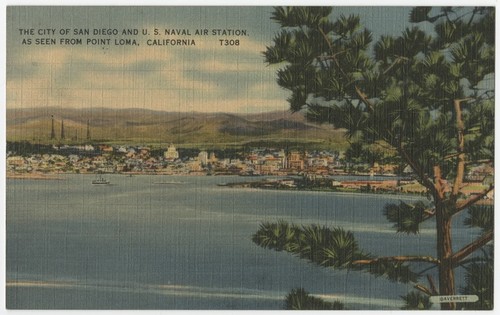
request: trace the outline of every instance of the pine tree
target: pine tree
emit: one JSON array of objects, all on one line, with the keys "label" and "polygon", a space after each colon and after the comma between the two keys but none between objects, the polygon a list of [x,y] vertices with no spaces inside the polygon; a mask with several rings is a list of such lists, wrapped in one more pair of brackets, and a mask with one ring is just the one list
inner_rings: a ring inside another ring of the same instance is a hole
[{"label": "pine tree", "polygon": [[[393,223],[398,232],[417,234],[422,221],[435,220],[436,256],[404,256],[376,257],[359,249],[352,233],[339,228],[291,225],[285,222],[263,223],[253,237],[253,241],[262,247],[286,251],[326,267],[362,270],[400,282],[412,282],[418,291],[403,297],[407,308],[424,308],[428,306],[428,297],[434,295],[456,295],[455,269],[462,265],[469,272],[464,293],[473,287],[490,288],[491,278],[481,277],[482,281],[470,281],[481,267],[489,267],[487,255],[478,255],[493,243],[492,206],[475,206],[494,189],[493,185],[473,196],[464,193],[464,179],[471,168],[486,164],[493,165],[494,139],[494,92],[491,82],[494,77],[494,8],[488,7],[435,8],[419,7],[413,9],[409,17],[414,26],[403,31],[400,36],[383,36],[374,44],[370,30],[362,27],[358,16],[342,16],[335,21],[330,20],[331,7],[276,7],[271,18],[281,25],[281,30],[264,53],[266,63],[282,65],[277,72],[277,84],[292,93],[288,100],[291,110],[304,112],[308,119],[321,123],[329,123],[338,128],[345,128],[347,137],[356,142],[368,145],[382,141],[393,148],[401,162],[410,167],[420,183],[425,187],[431,202],[388,204],[384,210],[385,217]],[[452,247],[451,225],[453,218],[463,211],[468,211],[467,225],[483,228],[482,233],[476,240],[457,250]],[[429,265],[429,269],[437,268],[439,277],[436,281],[427,275],[428,286],[419,282],[423,275],[412,270],[414,263]],[[482,296],[484,309],[492,307],[492,289],[490,295]],[[441,309],[457,309],[456,303],[441,304]],[[426,32],[430,24],[434,30],[433,35]]]}]

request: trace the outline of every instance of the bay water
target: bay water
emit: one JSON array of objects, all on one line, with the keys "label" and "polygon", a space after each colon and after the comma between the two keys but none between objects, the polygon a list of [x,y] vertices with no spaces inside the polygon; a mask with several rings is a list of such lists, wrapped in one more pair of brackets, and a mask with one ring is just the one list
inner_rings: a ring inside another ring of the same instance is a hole
[{"label": "bay water", "polygon": [[[320,267],[287,253],[260,248],[250,240],[261,222],[283,220],[297,224],[318,224],[330,227],[339,226],[352,231],[363,250],[378,256],[397,255],[435,255],[435,237],[432,220],[424,223],[418,235],[397,234],[381,212],[387,202],[411,201],[422,198],[408,195],[388,195],[303,191],[263,190],[225,187],[218,184],[248,180],[248,178],[232,176],[140,176],[108,175],[111,185],[92,185],[93,175],[61,175],[62,180],[30,180],[8,179],[6,183],[7,212],[6,217],[6,296],[7,308],[16,309],[176,309],[205,310],[220,309],[255,310],[283,308],[285,295],[292,289],[300,287],[329,301],[339,300],[352,309],[398,309],[403,304],[399,296],[412,290],[412,285],[399,284],[361,272],[329,269]],[[454,221],[454,247],[459,248],[477,237],[479,231],[463,227],[461,217]]]}]

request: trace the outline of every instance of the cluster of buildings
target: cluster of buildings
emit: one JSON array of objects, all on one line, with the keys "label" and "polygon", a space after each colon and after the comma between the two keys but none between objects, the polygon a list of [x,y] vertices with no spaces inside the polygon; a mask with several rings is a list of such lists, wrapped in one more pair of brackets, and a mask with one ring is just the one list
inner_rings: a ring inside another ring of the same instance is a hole
[{"label": "cluster of buildings", "polygon": [[99,145],[100,146],[82,145],[80,146],[66,146],[54,147],[52,153],[38,154],[31,154],[27,156],[22,156],[12,152],[7,152],[7,170],[8,174],[33,173],[135,173],[177,175],[286,175],[302,173],[306,171],[321,174],[330,174],[342,172],[344,166],[340,161],[339,153],[326,151],[303,152],[295,151],[286,152],[281,149],[255,149],[248,153],[241,153],[235,158],[218,158],[215,152],[201,151],[191,156],[181,156],[175,145],[171,145],[159,155],[157,150],[152,150],[147,147],[119,146]]},{"label": "cluster of buildings", "polygon": [[[7,152],[7,176],[27,176],[40,174],[87,173],[147,174],[168,175],[235,175],[246,176],[269,175],[283,176],[292,175],[304,175],[299,179],[276,179],[274,183],[265,182],[262,187],[272,186],[277,188],[282,187],[294,188],[304,186],[337,188],[372,191],[392,191],[422,193],[426,190],[411,178],[410,170],[402,170],[410,180],[404,183],[402,178],[394,179],[397,165],[381,165],[375,164],[364,168],[365,173],[352,173],[353,168],[346,164],[338,152],[326,151],[286,151],[282,149],[253,149],[249,152],[234,154],[232,158],[218,158],[215,152],[191,150],[188,156],[182,156],[177,148],[172,144],[165,150],[153,150],[147,147],[96,145],[66,146],[54,147],[50,153],[20,155],[15,152]],[[485,164],[474,168],[465,176],[467,194],[477,194],[493,183],[493,166]],[[358,180],[338,182],[329,176],[334,175],[354,175],[383,175],[388,177],[385,181]]]}]

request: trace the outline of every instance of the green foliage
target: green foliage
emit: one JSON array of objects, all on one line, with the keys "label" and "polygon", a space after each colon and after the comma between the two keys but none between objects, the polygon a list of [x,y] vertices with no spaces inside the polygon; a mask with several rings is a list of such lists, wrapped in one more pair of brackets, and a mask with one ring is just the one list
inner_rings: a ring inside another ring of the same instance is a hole
[{"label": "green foliage", "polygon": [[339,34],[340,37],[347,37],[355,33],[360,27],[360,19],[359,17],[354,15],[350,15],[347,17],[343,15],[341,15],[339,19],[333,24],[333,31],[338,34]]},{"label": "green foliage", "polygon": [[397,282],[406,283],[410,282],[414,283],[418,281],[419,277],[417,273],[413,272],[408,264],[404,262],[392,262],[384,260],[378,260],[380,261],[375,261],[368,266],[367,271],[373,275],[377,277],[382,276],[393,282]]},{"label": "green foliage", "polygon": [[477,302],[471,303],[464,303],[462,306],[463,309],[472,310],[493,310],[494,298],[494,269],[493,250],[493,246],[489,246],[487,247],[481,260],[473,262],[465,266],[466,274],[466,281],[465,285],[461,290],[461,294],[470,295],[477,295],[479,299]]},{"label": "green foliage", "polygon": [[297,289],[292,289],[290,293],[286,296],[285,303],[285,309],[288,310],[343,310],[344,306],[341,302],[337,301],[333,302],[333,303],[325,301],[317,297],[312,296],[306,291],[302,287]]},{"label": "green foliage", "polygon": [[409,292],[406,296],[401,296],[405,304],[401,309],[404,310],[428,310],[431,308],[432,304],[429,299],[429,296],[423,294],[417,291],[411,291],[413,292]]},{"label": "green foliage", "polygon": [[328,15],[331,13],[332,9],[331,7],[275,7],[272,15],[271,19],[276,21],[283,27],[299,27],[303,25],[311,26],[315,26],[328,23]]},{"label": "green foliage", "polygon": [[290,225],[284,221],[279,221],[276,223],[261,223],[259,230],[253,235],[252,240],[255,243],[264,248],[273,249],[277,251],[292,251],[297,249],[298,245],[298,236],[299,232],[297,227],[294,225]]},{"label": "green foliage", "polygon": [[325,267],[347,267],[356,258],[367,258],[360,251],[352,233],[339,228],[331,230],[327,228],[314,225],[300,227],[283,221],[279,221],[276,223],[261,223],[259,230],[252,237],[253,242],[262,247],[279,251],[283,250],[293,253],[298,256]]},{"label": "green foliage", "polygon": [[315,225],[304,226],[299,230],[298,247],[298,253],[301,258],[305,258],[322,266],[329,267],[336,267],[340,268],[349,266],[353,260],[364,255],[359,250],[358,245],[354,238],[353,234],[340,228],[334,228],[333,230]]},{"label": "green foliage", "polygon": [[[463,210],[459,205],[467,196],[450,189],[456,183],[460,185],[472,166],[494,160],[494,93],[492,81],[494,77],[495,7],[417,7],[412,10],[409,17],[414,26],[406,29],[398,36],[383,36],[374,43],[370,31],[362,27],[358,16],[341,16],[335,22],[328,19],[331,10],[327,8],[275,8],[274,18],[283,28],[263,55],[268,63],[281,65],[277,75],[277,83],[291,93],[288,99],[292,111],[305,111],[307,119],[345,129],[352,145],[347,158],[355,159],[363,155],[363,150],[375,143],[382,142],[394,148],[403,162],[411,167],[420,182],[426,187],[431,198],[430,212],[423,202],[388,204],[383,212],[399,233],[418,234],[420,222],[435,215],[442,224],[437,224],[445,236],[451,238],[451,230],[447,228],[452,216]],[[408,268],[411,261],[426,262],[441,266],[440,272],[453,272],[448,265],[439,261],[446,254],[452,255],[451,249],[445,246],[444,238],[438,239],[436,245],[439,259],[401,257],[376,259],[360,250],[352,234],[341,229],[329,229],[315,225],[298,227],[281,222],[262,224],[252,240],[262,247],[284,250],[321,266],[362,270],[400,282],[415,282],[419,277]],[[476,258],[458,261],[454,267],[461,266],[467,269],[467,291],[489,296],[488,275],[484,262]],[[492,230],[493,213],[490,209],[469,206],[469,215],[464,224],[472,227],[481,227],[485,233]],[[407,309],[426,309],[430,305],[427,298],[418,293],[411,293],[404,297]],[[444,291],[453,292],[454,281],[439,277]],[[419,26],[422,22],[434,24],[434,34],[428,34]],[[481,248],[481,241],[469,244],[474,251]]]},{"label": "green foliage", "polygon": [[494,71],[494,43],[491,39],[494,28],[494,10],[490,8],[441,8],[419,7],[412,10],[410,20],[415,23],[425,21],[434,23],[437,36],[430,36],[417,27],[405,29],[400,36],[383,36],[373,45],[374,57],[367,52],[373,40],[370,32],[361,26],[359,16],[343,16],[332,22],[328,21],[329,8],[288,7],[276,8],[273,18],[280,23],[282,29],[264,55],[268,64],[281,63],[282,67],[278,72],[278,84],[292,93],[288,100],[293,111],[307,109],[307,117],[318,122],[327,122],[347,130],[347,136],[361,139],[367,143],[383,140],[396,148],[408,152],[413,161],[412,165],[423,173],[432,176],[432,166],[443,165],[443,177],[454,176],[447,157],[455,154],[457,146],[456,125],[453,103],[455,99],[471,98],[468,104],[464,104],[463,119],[467,121],[466,147],[470,153],[480,152],[492,158],[493,128],[475,128],[486,120],[475,113],[485,110],[490,118],[494,108],[488,105],[492,97],[481,85]]},{"label": "green foliage", "polygon": [[425,204],[421,201],[411,204],[402,201],[398,204],[389,203],[385,205],[384,210],[384,214],[389,222],[394,223],[393,227],[397,229],[397,232],[403,232],[409,234],[417,234],[419,231],[419,224],[423,221],[426,208],[427,208]]},{"label": "green foliage", "polygon": [[494,104],[492,100],[485,100],[470,108],[469,114],[466,118],[464,122],[467,132],[465,135],[465,142],[466,150],[469,154],[470,158],[474,160],[484,159],[488,159],[494,156],[494,135],[489,131],[494,129]]},{"label": "green foliage", "polygon": [[433,7],[427,7],[424,6],[420,7],[416,7],[411,11],[410,16],[410,22],[415,23],[421,22],[430,20],[429,19],[429,13],[431,12],[432,8]]},{"label": "green foliage", "polygon": [[396,155],[394,151],[386,144],[382,142],[376,142],[368,145],[361,142],[352,142],[349,148],[345,152],[345,160],[349,162],[357,164],[364,163],[368,163],[372,166],[375,162],[382,163],[380,164],[399,162],[399,160]]},{"label": "green foliage", "polygon": [[493,206],[477,205],[472,205],[468,210],[468,216],[464,219],[464,224],[471,227],[479,227],[485,232],[493,231],[494,225],[494,210]]},{"label": "green foliage", "polygon": [[29,156],[35,154],[54,154],[58,153],[57,149],[54,149],[52,145],[35,144],[25,141],[16,142],[12,142],[8,141],[6,147],[6,152],[12,152],[17,155],[25,156]]},{"label": "green foliage", "polygon": [[[299,226],[282,221],[274,223],[265,222],[260,224],[259,230],[252,237],[253,242],[264,248],[271,249],[278,251],[286,251],[320,266],[329,268],[363,270],[377,276],[381,276],[395,282],[402,282],[404,283],[417,281],[418,275],[409,268],[408,264],[400,262],[395,262],[383,260],[373,260],[373,256],[361,251],[352,233],[341,228],[329,228],[316,225]],[[368,261],[369,259],[370,263],[360,263],[360,261]]]}]

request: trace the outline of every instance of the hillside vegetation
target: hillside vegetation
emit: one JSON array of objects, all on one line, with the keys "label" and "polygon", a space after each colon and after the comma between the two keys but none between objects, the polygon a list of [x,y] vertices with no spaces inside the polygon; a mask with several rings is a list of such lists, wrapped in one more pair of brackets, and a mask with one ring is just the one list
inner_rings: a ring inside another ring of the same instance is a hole
[{"label": "hillside vegetation", "polygon": [[[144,109],[114,109],[104,108],[80,109],[47,107],[45,108],[7,109],[7,141],[27,141],[43,143],[61,143],[70,144],[87,142],[87,122],[89,125],[91,142],[158,145],[169,143],[186,146],[223,145],[243,146],[252,143],[275,143],[279,145],[284,143],[310,145],[320,148],[337,147],[346,147],[346,142],[342,130],[337,130],[328,125],[318,125],[306,121],[300,113],[294,114],[287,112],[273,112],[254,114],[181,112],[156,111]],[[54,119],[55,140],[51,140],[52,114]],[[61,140],[61,126],[63,120],[65,138]]]}]

